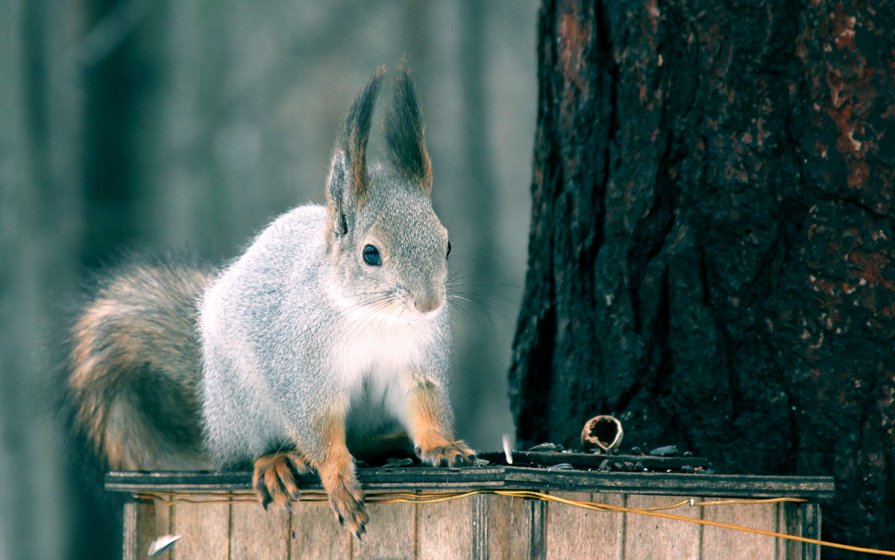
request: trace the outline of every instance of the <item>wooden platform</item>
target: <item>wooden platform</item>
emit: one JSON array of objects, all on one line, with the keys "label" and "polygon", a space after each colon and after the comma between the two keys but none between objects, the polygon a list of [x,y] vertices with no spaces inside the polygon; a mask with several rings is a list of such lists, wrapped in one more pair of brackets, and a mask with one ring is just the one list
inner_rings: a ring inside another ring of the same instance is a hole
[{"label": "wooden platform", "polygon": [[[500,466],[453,469],[414,466],[409,468],[359,468],[359,477],[370,499],[368,533],[362,545],[338,526],[326,501],[301,501],[290,512],[265,513],[251,498],[249,473],[192,472],[188,473],[113,472],[107,476],[106,489],[133,495],[125,510],[125,559],[145,558],[151,542],[161,535],[178,534],[182,537],[162,559],[306,558],[473,558],[603,558],[616,560],[651,559],[819,559],[819,550],[815,545],[629,512],[592,511],[538,499],[481,494],[435,503],[373,503],[376,496],[448,494],[467,491],[529,490],[574,500],[641,510],[691,501],[666,513],[680,516],[814,538],[820,537],[820,500],[831,499],[834,490],[831,478],[644,473],[614,473]],[[729,503],[699,506],[707,500],[761,498],[802,498],[807,502]],[[320,482],[312,474],[300,480],[309,497],[319,496]]]}]

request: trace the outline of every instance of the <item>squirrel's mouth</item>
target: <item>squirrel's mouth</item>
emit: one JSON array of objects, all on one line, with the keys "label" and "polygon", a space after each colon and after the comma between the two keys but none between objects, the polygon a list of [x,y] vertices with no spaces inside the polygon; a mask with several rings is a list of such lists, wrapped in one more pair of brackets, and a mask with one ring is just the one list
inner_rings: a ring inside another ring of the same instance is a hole
[{"label": "squirrel's mouth", "polygon": [[396,302],[388,312],[389,318],[389,322],[406,325],[430,323],[439,316],[445,307],[444,302],[440,303],[435,307],[425,311],[420,310],[411,300],[404,302]]},{"label": "squirrel's mouth", "polygon": [[346,301],[342,308],[343,317],[350,323],[358,324],[366,323],[372,326],[378,324],[382,326],[394,326],[423,325],[433,322],[444,310],[446,304],[443,300],[437,307],[424,312],[419,310],[413,303],[402,298],[390,298],[390,300],[373,304],[352,304]]},{"label": "squirrel's mouth", "polygon": [[411,306],[411,311],[404,316],[404,322],[412,324],[432,321],[440,314],[444,307],[443,303],[431,310],[423,312]]},{"label": "squirrel's mouth", "polygon": [[447,298],[442,294],[427,294],[423,297],[415,297],[403,285],[391,289],[358,296],[354,294],[349,295],[340,290],[331,287],[327,294],[330,300],[341,313],[345,320],[353,324],[406,325],[423,325],[433,321],[444,312],[447,305]]}]

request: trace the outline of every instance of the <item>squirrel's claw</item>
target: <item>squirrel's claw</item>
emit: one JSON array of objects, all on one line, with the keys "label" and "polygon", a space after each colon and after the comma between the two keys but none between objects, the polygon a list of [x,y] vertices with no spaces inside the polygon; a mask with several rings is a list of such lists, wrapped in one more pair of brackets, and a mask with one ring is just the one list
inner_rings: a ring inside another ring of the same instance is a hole
[{"label": "squirrel's claw", "polygon": [[291,510],[291,502],[299,499],[300,491],[296,481],[297,477],[309,471],[309,465],[302,455],[295,451],[282,451],[263,455],[255,459],[252,486],[263,508],[267,510],[272,502],[276,508]]},{"label": "squirrel's claw", "polygon": [[343,483],[329,491],[330,502],[340,524],[362,541],[366,531],[365,526],[369,519],[364,503],[362,493],[358,485],[351,488]]},{"label": "squirrel's claw", "polygon": [[442,466],[451,467],[475,464],[476,454],[466,443],[461,440],[450,442],[446,442],[442,444],[428,449],[416,448],[416,453],[421,460],[435,466]]}]

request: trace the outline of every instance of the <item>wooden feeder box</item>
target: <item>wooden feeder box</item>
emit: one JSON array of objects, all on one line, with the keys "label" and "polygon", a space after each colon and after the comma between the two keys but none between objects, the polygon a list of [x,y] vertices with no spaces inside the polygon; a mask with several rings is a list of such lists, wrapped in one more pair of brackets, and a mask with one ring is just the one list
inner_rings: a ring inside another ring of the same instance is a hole
[{"label": "wooden feeder box", "polygon": [[[822,477],[749,476],[670,472],[632,472],[606,472],[596,469],[493,465],[458,469],[415,466],[359,468],[357,473],[367,495],[370,520],[363,545],[338,525],[326,500],[297,502],[291,511],[265,512],[255,501],[250,489],[251,472],[112,472],[106,478],[106,489],[132,495],[125,506],[124,559],[145,559],[152,543],[162,535],[180,535],[180,539],[158,559],[313,559],[317,558],[462,559],[554,559],[577,558],[622,560],[701,559],[815,560],[821,557],[818,545],[629,512],[588,510],[557,502],[484,493],[435,503],[375,503],[375,496],[450,494],[472,491],[533,491],[580,502],[593,502],[638,510],[678,504],[676,509],[659,510],[673,515],[818,539],[821,519],[819,501],[833,497],[833,479]],[[322,497],[317,476],[307,474],[298,481],[308,497]],[[803,500],[748,504],[750,500],[794,497]],[[526,463],[523,453],[513,463]]]}]

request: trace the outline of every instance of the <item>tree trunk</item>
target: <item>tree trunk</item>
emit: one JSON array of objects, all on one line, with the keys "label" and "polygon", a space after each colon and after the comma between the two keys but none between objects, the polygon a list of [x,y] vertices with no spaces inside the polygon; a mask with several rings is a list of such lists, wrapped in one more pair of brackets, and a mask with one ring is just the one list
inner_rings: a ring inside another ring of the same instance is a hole
[{"label": "tree trunk", "polygon": [[867,546],[895,547],[895,292],[893,196],[895,192],[895,35],[895,1],[830,1],[796,2],[688,0],[644,3],[545,0],[540,16],[538,129],[536,134],[529,267],[510,374],[511,401],[521,442],[575,442],[585,419],[597,413],[617,413],[625,424],[626,444],[645,446],[674,443],[711,458],[719,471],[836,476],[838,499],[824,508],[825,537]]}]

